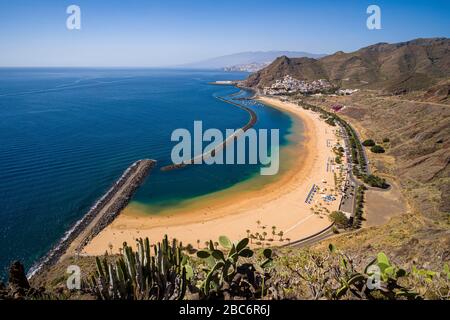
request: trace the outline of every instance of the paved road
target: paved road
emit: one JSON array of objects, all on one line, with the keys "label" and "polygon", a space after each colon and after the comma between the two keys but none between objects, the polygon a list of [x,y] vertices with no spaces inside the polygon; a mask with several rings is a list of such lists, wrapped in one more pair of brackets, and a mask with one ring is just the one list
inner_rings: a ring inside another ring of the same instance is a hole
[{"label": "paved road", "polygon": [[321,241],[333,235],[334,235],[332,228],[334,224],[331,225],[321,232],[317,234],[301,240],[295,241],[287,245],[286,246],[286,247],[290,247],[301,248],[306,247]]}]

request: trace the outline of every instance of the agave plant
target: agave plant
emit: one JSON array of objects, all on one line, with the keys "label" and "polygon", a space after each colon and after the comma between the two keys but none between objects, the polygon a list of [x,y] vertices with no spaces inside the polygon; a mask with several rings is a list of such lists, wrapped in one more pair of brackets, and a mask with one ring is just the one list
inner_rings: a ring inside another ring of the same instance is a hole
[{"label": "agave plant", "polygon": [[149,239],[137,239],[137,252],[125,243],[123,245],[122,256],[115,262],[108,261],[106,256],[101,260],[96,257],[97,271],[92,275],[88,284],[89,289],[100,299],[106,300],[117,299],[156,300],[180,300],[185,296],[187,285],[190,280],[193,276],[193,269],[188,263],[188,257],[182,251],[182,244],[175,239],[170,243],[166,235],[163,240],[154,246],[152,255]]}]

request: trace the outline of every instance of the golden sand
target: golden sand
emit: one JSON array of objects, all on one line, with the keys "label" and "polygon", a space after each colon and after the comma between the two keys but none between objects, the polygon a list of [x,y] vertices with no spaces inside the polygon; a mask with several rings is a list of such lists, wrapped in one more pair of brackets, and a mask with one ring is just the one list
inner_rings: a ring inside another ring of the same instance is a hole
[{"label": "golden sand", "polygon": [[[290,159],[287,170],[282,169],[280,174],[270,183],[257,188],[258,184],[254,180],[211,195],[197,198],[192,202],[162,214],[152,215],[145,212],[145,206],[132,203],[106,228],[84,248],[83,254],[92,255],[103,254],[112,245],[112,251],[116,253],[124,241],[133,244],[138,237],[149,237],[152,242],[159,241],[166,233],[171,238],[177,238],[185,244],[191,243],[194,247],[204,246],[204,242],[210,240],[216,241],[220,235],[225,235],[235,241],[252,234],[265,234],[263,243],[267,245],[279,245],[305,238],[321,231],[331,224],[326,214],[317,214],[317,206],[322,206],[331,212],[338,209],[340,198],[328,204],[322,202],[320,194],[316,194],[311,204],[304,203],[314,183],[322,189],[334,189],[334,175],[332,171],[327,172],[327,161],[335,156],[330,145],[336,142],[335,128],[328,125],[316,114],[289,103],[270,98],[260,98],[261,102],[289,113],[301,121],[304,127],[304,140],[293,150],[288,150]],[[282,241],[278,235],[272,235],[275,226],[275,233],[283,232]],[[260,240],[252,240],[253,246]]]}]

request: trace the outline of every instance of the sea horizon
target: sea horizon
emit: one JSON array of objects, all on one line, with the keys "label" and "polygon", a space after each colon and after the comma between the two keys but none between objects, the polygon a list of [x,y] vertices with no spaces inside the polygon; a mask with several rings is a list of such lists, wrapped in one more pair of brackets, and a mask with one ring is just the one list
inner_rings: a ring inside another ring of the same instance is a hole
[{"label": "sea horizon", "polygon": [[[1,250],[0,275],[5,278],[8,265],[14,260],[22,260],[28,269],[47,253],[105,192],[131,163],[142,158],[153,158],[159,161],[158,166],[138,191],[129,205],[139,204],[147,214],[158,214],[162,211],[179,210],[188,203],[198,205],[197,200],[214,197],[217,193],[232,196],[233,189],[240,185],[249,186],[254,179],[260,187],[274,178],[263,179],[258,175],[260,165],[209,166],[203,165],[165,173],[159,171],[160,166],[170,163],[170,150],[174,143],[170,141],[170,132],[178,127],[191,128],[194,120],[203,120],[206,126],[222,129],[236,129],[246,123],[248,114],[216,98],[238,93],[237,97],[249,97],[248,93],[238,88],[223,86],[212,86],[210,82],[221,80],[237,80],[245,77],[247,73],[225,72],[213,70],[159,69],[55,68],[0,68],[0,112],[4,121],[0,123],[1,136],[11,138],[0,147],[2,152],[0,157],[1,177],[0,189],[4,195],[0,202],[2,209],[0,227],[5,240],[14,244]],[[288,114],[258,103],[250,103],[249,107],[254,109],[258,116],[257,128],[280,128],[281,147],[291,144],[287,138],[291,131],[292,119]],[[182,187],[189,180],[190,188]],[[216,112],[209,112],[213,106]]]}]

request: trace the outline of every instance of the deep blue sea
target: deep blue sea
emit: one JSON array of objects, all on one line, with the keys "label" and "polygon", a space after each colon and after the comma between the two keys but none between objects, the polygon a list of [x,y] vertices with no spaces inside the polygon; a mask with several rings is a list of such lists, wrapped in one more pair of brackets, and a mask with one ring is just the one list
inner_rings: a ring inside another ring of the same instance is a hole
[{"label": "deep blue sea", "polygon": [[[63,69],[26,68],[22,69],[0,69],[0,278],[5,278],[8,265],[14,260],[20,260],[28,268],[51,248],[75,222],[81,218],[96,201],[135,160],[146,158],[158,159],[158,166],[169,164],[171,149],[177,143],[169,141],[172,131],[177,128],[193,129],[194,120],[203,120],[203,128],[236,129],[247,123],[249,116],[247,112],[216,99],[217,96],[228,96],[240,90],[232,87],[210,85],[210,81],[246,78],[247,74],[210,71],[143,69]],[[134,201],[164,207],[171,206],[188,199],[228,188],[259,173],[259,165],[202,165],[169,172],[154,170],[135,196]],[[257,128],[280,128],[281,144],[286,144],[293,120],[289,116],[269,107],[248,103],[258,114]],[[239,96],[248,96],[247,92],[242,92]]]}]

